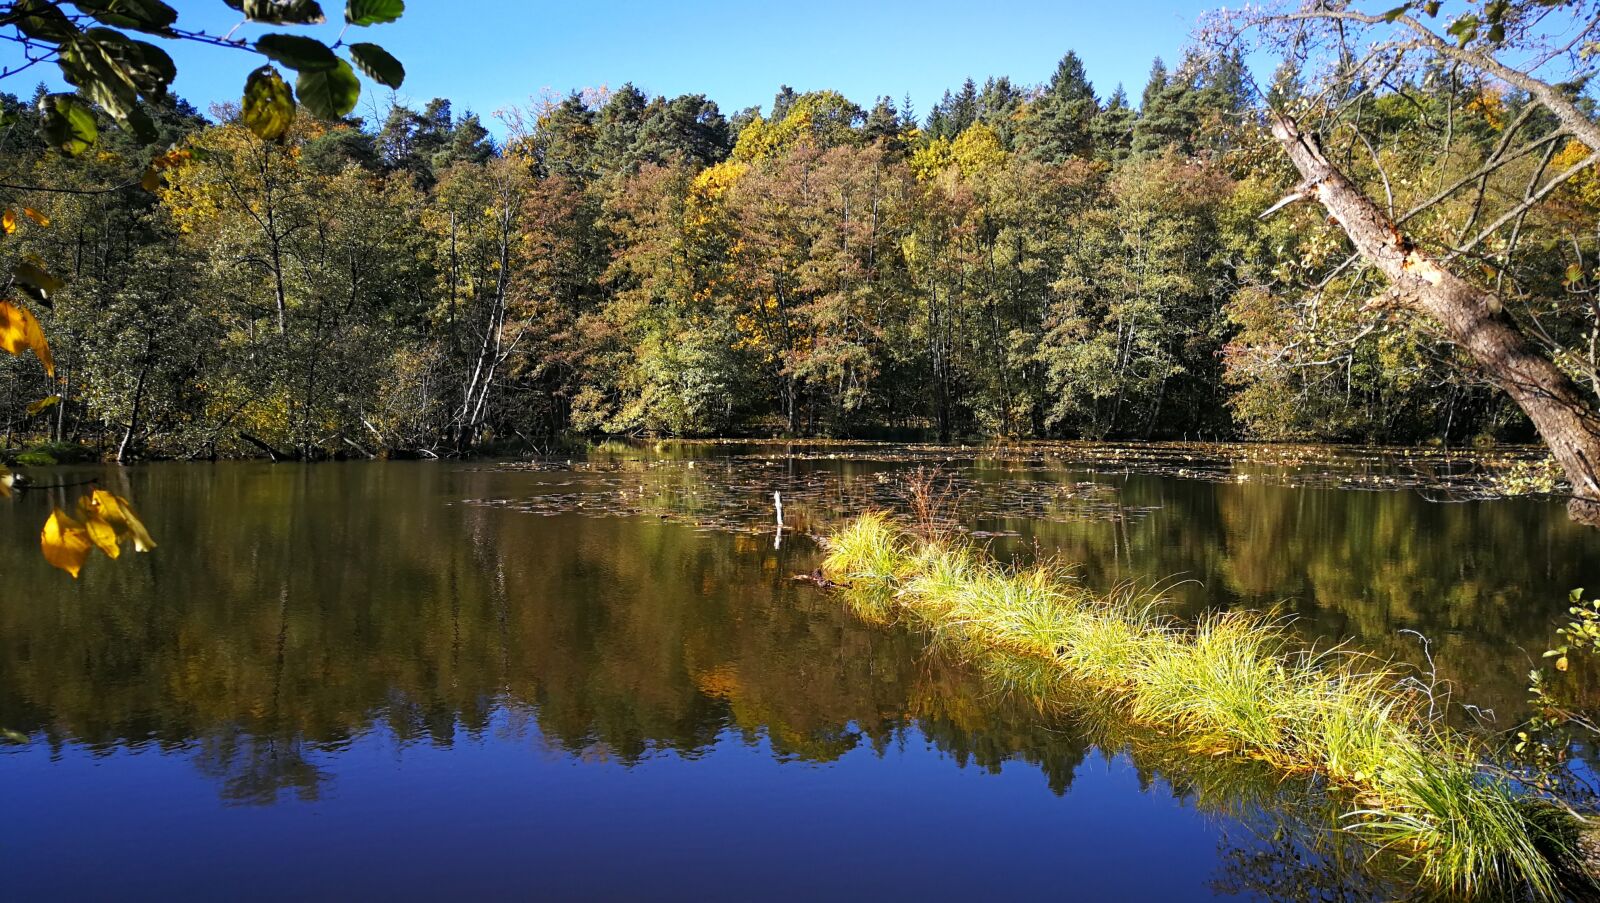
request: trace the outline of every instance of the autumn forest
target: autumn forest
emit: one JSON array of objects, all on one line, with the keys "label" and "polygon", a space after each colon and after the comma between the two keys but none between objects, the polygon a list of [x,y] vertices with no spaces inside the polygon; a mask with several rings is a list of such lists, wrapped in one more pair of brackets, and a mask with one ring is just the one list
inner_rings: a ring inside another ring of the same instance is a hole
[{"label": "autumn forest", "polygon": [[[1156,59],[1145,86],[1097,86],[1071,51],[1044,85],[969,78],[921,113],[908,101],[781,88],[768,107],[726,112],[707,96],[650,97],[628,84],[556,95],[494,114],[506,137],[496,141],[483,116],[438,98],[420,106],[373,101],[374,115],[324,122],[302,112],[280,141],[262,141],[226,105],[202,114],[176,97],[151,105],[160,146],[175,148],[174,165],[148,178],[145,146],[108,124],[90,153],[66,159],[39,138],[36,98],[6,97],[4,201],[49,223],[16,218],[0,256],[51,261],[65,283],[41,318],[53,344],[59,384],[26,358],[0,359],[0,404],[8,442],[82,442],[115,459],[249,455],[314,458],[542,447],[561,437],[609,434],[874,437],[1287,438],[1403,443],[1532,438],[1526,418],[1423,324],[1368,302],[1382,281],[1349,260],[1343,235],[1313,204],[1261,218],[1295,177],[1260,113],[1263,89],[1276,104],[1294,104],[1306,91],[1295,65],[1252,74],[1240,52],[1198,46],[1171,64]],[[1403,212],[1476,172],[1514,137],[1536,148],[1405,223],[1416,236],[1450,246],[1518,199],[1525,183],[1588,154],[1525,96],[1461,67],[1440,64],[1393,77],[1385,91],[1350,83],[1341,129],[1327,137],[1342,161]],[[1565,369],[1584,386],[1596,383],[1594,259],[1600,180],[1585,174],[1565,183],[1480,265]]]}]

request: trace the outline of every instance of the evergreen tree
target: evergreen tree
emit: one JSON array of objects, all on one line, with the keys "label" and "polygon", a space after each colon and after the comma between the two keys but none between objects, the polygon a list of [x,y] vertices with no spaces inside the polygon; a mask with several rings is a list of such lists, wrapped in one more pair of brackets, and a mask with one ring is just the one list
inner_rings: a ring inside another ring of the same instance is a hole
[{"label": "evergreen tree", "polygon": [[903,156],[906,146],[905,131],[906,125],[902,120],[900,112],[891,98],[886,95],[878,98],[872,110],[868,113],[862,130],[865,141],[870,144],[881,143],[885,150],[895,157]]},{"label": "evergreen tree", "polygon": [[951,126],[951,121],[947,111],[953,102],[953,95],[946,89],[941,100],[931,109],[923,128],[927,140],[934,141],[951,138],[955,132]]},{"label": "evergreen tree", "polygon": [[458,163],[485,164],[496,154],[492,137],[476,113],[468,112],[454,124],[447,147],[435,155],[433,165],[436,170]]},{"label": "evergreen tree", "polygon": [[1087,79],[1082,63],[1075,53],[1069,51],[1060,62],[1048,86],[1029,107],[1019,135],[1019,148],[1028,158],[1045,162],[1059,162],[1071,156],[1087,156],[1093,149],[1093,122],[1099,107],[1092,86]]},{"label": "evergreen tree", "polygon": [[1150,80],[1144,91],[1140,114],[1133,130],[1132,153],[1141,156],[1157,155],[1173,149],[1184,155],[1194,153],[1193,141],[1198,121],[1194,86],[1190,77],[1180,72],[1169,77],[1162,61],[1158,59],[1152,69]]},{"label": "evergreen tree", "polygon": [[1119,84],[1102,110],[1090,121],[1090,132],[1096,156],[1107,161],[1117,162],[1126,158],[1131,151],[1137,114],[1128,104],[1125,89]]},{"label": "evergreen tree", "polygon": [[1024,93],[1014,85],[1009,77],[988,78],[977,100],[977,121],[989,127],[999,138],[1006,149],[1011,149],[1015,142],[1017,113],[1024,106]]},{"label": "evergreen tree", "polygon": [[978,119],[978,89],[973,79],[967,78],[964,83],[961,92],[953,98],[947,110],[949,133],[947,137],[955,137],[975,123]]},{"label": "evergreen tree", "polygon": [[546,176],[557,175],[580,182],[586,181],[597,174],[595,151],[597,134],[595,113],[589,107],[580,94],[573,92],[539,118],[533,144],[538,175]]},{"label": "evergreen tree", "polygon": [[637,161],[661,164],[677,160],[699,167],[710,165],[726,157],[732,145],[728,123],[716,103],[701,95],[683,95],[669,101],[662,98],[654,99],[647,109],[638,133],[638,140],[630,155]]},{"label": "evergreen tree", "polygon": [[646,114],[649,99],[631,83],[627,83],[610,96],[600,112],[597,126],[595,152],[605,170],[632,172],[637,168],[639,162],[634,153]]},{"label": "evergreen tree", "polygon": [[774,98],[769,119],[774,122],[780,121],[787,116],[794,102],[798,99],[799,95],[793,88],[787,85],[782,85]]}]

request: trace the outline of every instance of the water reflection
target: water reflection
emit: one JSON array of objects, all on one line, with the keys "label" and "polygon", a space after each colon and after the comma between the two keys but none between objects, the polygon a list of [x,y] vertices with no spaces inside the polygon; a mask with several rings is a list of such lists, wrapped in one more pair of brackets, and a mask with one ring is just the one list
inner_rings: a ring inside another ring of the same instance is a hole
[{"label": "water reflection", "polygon": [[[1085,763],[1124,753],[1144,783],[1220,817],[1216,892],[1270,897],[1291,886],[1373,894],[1363,857],[1328,834],[1330,804],[1313,788],[1204,770],[1080,711],[1045,711],[996,691],[994,682],[926,651],[919,637],[858,623],[831,596],[791,579],[816,563],[804,526],[871,499],[892,501],[900,461],[640,463],[586,471],[395,463],[294,468],[247,464],[161,465],[116,472],[163,543],[158,554],[93,565],[73,584],[38,560],[33,532],[51,503],[48,492],[24,495],[0,522],[0,723],[59,755],[78,748],[106,758],[134,749],[184,758],[233,805],[319,800],[339,781],[341,756],[375,736],[443,751],[461,743],[533,743],[558,755],[628,764],[669,756],[692,760],[739,741],[786,762],[829,763],[866,750],[881,756],[924,740],[962,766],[998,772],[1006,762],[1027,762],[1055,794],[1067,794]],[[1407,492],[1360,492],[998,462],[978,462],[967,474],[977,500],[972,525],[994,534],[1000,555],[1065,554],[1094,585],[1187,575],[1176,592],[1182,606],[1288,604],[1309,632],[1416,659],[1400,628],[1424,631],[1460,698],[1515,711],[1526,665],[1518,646],[1541,649],[1566,594],[1597,561],[1597,538],[1568,524],[1558,503],[1508,502],[1439,505]],[[764,529],[771,491],[793,493],[802,533],[776,549]],[[576,501],[618,498],[632,490],[623,518],[541,508],[540,497],[564,493]],[[1040,519],[1038,504],[1062,506]]]}]

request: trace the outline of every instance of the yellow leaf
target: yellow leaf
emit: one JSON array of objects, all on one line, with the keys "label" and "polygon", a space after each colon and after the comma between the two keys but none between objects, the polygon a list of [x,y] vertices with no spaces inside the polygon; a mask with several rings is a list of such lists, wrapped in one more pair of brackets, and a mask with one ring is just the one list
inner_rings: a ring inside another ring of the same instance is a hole
[{"label": "yellow leaf", "polygon": [[9,498],[11,494],[13,485],[15,478],[14,474],[2,464],[0,464],[0,498]]},{"label": "yellow leaf", "polygon": [[0,215],[0,230],[8,235],[14,233],[17,228],[17,216],[14,210],[7,208]]},{"label": "yellow leaf", "polygon": [[26,412],[28,416],[34,416],[55,405],[61,401],[61,395],[52,395],[31,403],[26,408]]},{"label": "yellow leaf", "polygon": [[21,354],[24,349],[28,347],[26,338],[27,334],[26,319],[29,315],[24,310],[6,302],[0,302],[0,349],[15,356]]},{"label": "yellow leaf", "polygon": [[49,227],[51,221],[47,215],[32,208],[24,207],[22,213],[40,227],[45,228]]},{"label": "yellow leaf", "polygon": [[29,310],[0,300],[0,349],[14,355],[20,355],[24,349],[32,349],[41,362],[49,376],[54,376],[53,356],[38,321]]},{"label": "yellow leaf", "polygon": [[1563,655],[1556,660],[1555,666],[1558,671],[1562,671],[1564,672],[1568,670],[1569,664],[1567,656]]},{"label": "yellow leaf", "polygon": [[119,557],[121,552],[116,529],[106,519],[92,496],[83,496],[78,499],[78,512],[83,524],[85,535],[91,543],[109,557],[115,559]]},{"label": "yellow leaf", "polygon": [[132,539],[136,552],[147,552],[155,548],[156,544],[142,523],[134,513],[128,500],[97,488],[92,494],[90,499],[104,520],[117,530],[120,538]]},{"label": "yellow leaf", "polygon": [[78,576],[90,550],[90,541],[87,536],[84,527],[57,507],[41,531],[41,548],[45,558],[53,566],[68,572],[75,580]]}]

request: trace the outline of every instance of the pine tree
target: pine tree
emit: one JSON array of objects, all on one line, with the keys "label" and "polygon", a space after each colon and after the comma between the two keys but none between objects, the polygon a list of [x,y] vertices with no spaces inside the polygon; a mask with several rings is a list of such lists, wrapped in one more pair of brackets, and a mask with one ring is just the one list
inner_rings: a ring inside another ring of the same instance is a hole
[{"label": "pine tree", "polygon": [[583,182],[597,174],[595,152],[595,144],[597,135],[596,116],[579,93],[574,92],[539,118],[534,144],[538,173],[545,176],[556,175]]},{"label": "pine tree", "polygon": [[1125,159],[1131,151],[1134,129],[1138,114],[1128,105],[1125,89],[1119,84],[1103,109],[1090,121],[1090,132],[1095,155],[1104,160],[1115,162]]},{"label": "pine tree", "polygon": [[964,83],[961,92],[954,97],[947,113],[949,119],[950,137],[958,135],[972,125],[978,120],[978,92],[976,84],[973,79],[967,78]]},{"label": "pine tree", "polygon": [[1159,155],[1172,148],[1185,155],[1193,153],[1197,121],[1195,90],[1191,77],[1178,72],[1169,78],[1163,62],[1157,59],[1144,92],[1140,114],[1133,130],[1132,153],[1141,156]]},{"label": "pine tree", "polygon": [[885,148],[897,156],[903,153],[905,145],[904,127],[901,119],[901,115],[892,99],[886,95],[878,98],[873,108],[867,115],[863,129],[863,135],[868,144],[881,142]]},{"label": "pine tree", "polygon": [[947,139],[953,136],[950,118],[947,111],[953,103],[953,95],[946,89],[941,100],[931,109],[923,128],[927,140],[936,141],[942,138]]},{"label": "pine tree", "polygon": [[989,127],[1000,139],[1004,147],[1009,151],[1016,141],[1018,113],[1025,103],[1025,94],[1007,77],[989,78],[977,98],[977,121]]},{"label": "pine tree", "polygon": [[1072,52],[1068,52],[1060,62],[1048,86],[1029,107],[1018,138],[1019,148],[1028,158],[1045,162],[1059,162],[1071,156],[1087,156],[1093,149],[1093,122],[1099,109],[1098,102],[1080,59]]},{"label": "pine tree", "polygon": [[645,95],[631,83],[626,83],[610,96],[600,112],[596,129],[596,156],[605,170],[631,172],[635,171],[639,162],[634,153],[645,118],[648,101]]},{"label": "pine tree", "polygon": [[799,95],[790,85],[782,85],[774,98],[769,119],[773,122],[779,122],[787,115],[791,107]]},{"label": "pine tree", "polygon": [[647,108],[632,155],[639,161],[662,164],[678,160],[702,167],[723,160],[731,150],[732,142],[728,123],[715,102],[711,101],[704,95],[682,95],[669,101],[663,98],[656,98]]},{"label": "pine tree", "polygon": [[477,114],[469,111],[456,122],[452,130],[448,147],[434,158],[434,169],[460,163],[479,165],[487,163],[495,154],[495,147],[492,137],[487,128],[483,126]]}]

